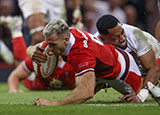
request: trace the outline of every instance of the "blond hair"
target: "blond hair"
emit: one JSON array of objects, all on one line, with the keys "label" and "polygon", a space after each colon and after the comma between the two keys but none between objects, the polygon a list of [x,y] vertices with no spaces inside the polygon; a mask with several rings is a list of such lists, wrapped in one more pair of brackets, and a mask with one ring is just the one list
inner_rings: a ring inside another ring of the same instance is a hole
[{"label": "blond hair", "polygon": [[54,19],[50,21],[45,27],[43,31],[43,35],[46,37],[48,37],[53,33],[54,33],[60,38],[65,38],[66,36],[70,36],[70,33],[69,28],[67,24],[64,20],[60,19]]}]

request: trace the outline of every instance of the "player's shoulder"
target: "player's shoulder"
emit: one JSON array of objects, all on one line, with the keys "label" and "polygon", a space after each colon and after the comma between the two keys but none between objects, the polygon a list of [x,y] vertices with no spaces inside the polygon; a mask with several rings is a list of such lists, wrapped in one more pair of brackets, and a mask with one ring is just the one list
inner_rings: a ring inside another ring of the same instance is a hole
[{"label": "player's shoulder", "polygon": [[124,24],[123,22],[122,27],[125,31],[132,31],[138,29],[139,31],[139,28],[135,26],[127,24]]},{"label": "player's shoulder", "polygon": [[77,29],[73,27],[70,27],[69,29],[71,33],[77,32]]},{"label": "player's shoulder", "polygon": [[141,30],[137,27],[130,25],[126,24],[122,24],[122,28],[123,28],[128,39],[132,38],[132,39],[136,37],[137,36],[135,36],[137,32],[142,32],[142,30]]}]

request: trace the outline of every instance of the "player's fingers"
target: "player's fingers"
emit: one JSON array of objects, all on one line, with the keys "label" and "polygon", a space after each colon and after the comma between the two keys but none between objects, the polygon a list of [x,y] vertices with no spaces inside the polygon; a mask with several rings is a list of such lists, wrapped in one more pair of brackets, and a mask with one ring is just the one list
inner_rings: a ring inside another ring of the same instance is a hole
[{"label": "player's fingers", "polygon": [[121,102],[125,100],[128,101],[126,100],[134,94],[128,94],[124,96],[123,96],[120,101]]},{"label": "player's fingers", "polygon": [[34,60],[34,62],[40,66],[41,66],[41,64],[38,60]]},{"label": "player's fingers", "polygon": [[13,89],[8,92],[10,93],[18,93],[18,89]]},{"label": "player's fingers", "polygon": [[136,97],[132,95],[130,96],[125,100],[128,102],[134,102],[135,98]]},{"label": "player's fingers", "polygon": [[128,98],[128,95],[126,95],[122,97],[120,101],[121,102],[122,102],[127,99],[125,98]]},{"label": "player's fingers", "polygon": [[21,93],[25,92],[23,90],[19,90],[20,94]]},{"label": "player's fingers", "polygon": [[40,47],[39,45],[38,50],[42,52],[46,49],[44,47]]},{"label": "player's fingers", "polygon": [[130,102],[135,103],[133,102],[137,102],[137,101],[135,98],[130,101]]},{"label": "player's fingers", "polygon": [[45,54],[38,52],[37,52],[31,57],[34,58],[41,59],[46,61],[47,60],[47,56]]},{"label": "player's fingers", "polygon": [[36,103],[35,101],[35,105],[39,105],[37,106],[41,105],[40,100],[40,98],[38,96]]},{"label": "player's fingers", "polygon": [[47,60],[47,58],[42,56],[35,56],[31,59],[34,61],[38,63],[41,63],[39,62],[45,63]]},{"label": "player's fingers", "polygon": [[130,101],[131,102],[141,102],[141,101],[136,95],[135,98]]}]

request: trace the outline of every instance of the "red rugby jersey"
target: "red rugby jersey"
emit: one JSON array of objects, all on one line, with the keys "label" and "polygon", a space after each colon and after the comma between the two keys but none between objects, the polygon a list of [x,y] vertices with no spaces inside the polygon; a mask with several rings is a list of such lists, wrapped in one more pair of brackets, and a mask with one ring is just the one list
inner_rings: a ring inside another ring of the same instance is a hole
[{"label": "red rugby jersey", "polygon": [[112,78],[116,78],[120,72],[121,68],[120,64],[118,60],[118,54],[116,51],[114,46],[110,45],[103,45],[103,43],[96,38],[96,37],[89,33],[75,28],[72,28],[70,29],[71,35],[69,43],[69,44],[65,52],[64,53],[65,56],[67,56],[67,60],[72,67],[75,72],[76,72],[76,76],[80,75],[88,71],[95,71],[96,77],[103,78],[108,78],[106,77]]}]

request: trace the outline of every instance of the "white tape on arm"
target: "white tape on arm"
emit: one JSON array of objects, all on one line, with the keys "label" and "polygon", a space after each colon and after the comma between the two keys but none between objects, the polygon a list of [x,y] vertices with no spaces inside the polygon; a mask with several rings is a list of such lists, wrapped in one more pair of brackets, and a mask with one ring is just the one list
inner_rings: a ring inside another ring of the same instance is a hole
[{"label": "white tape on arm", "polygon": [[44,28],[44,26],[40,26],[35,28],[34,28],[30,30],[30,34],[33,35],[34,33],[42,31]]},{"label": "white tape on arm", "polygon": [[80,8],[76,8],[73,13],[73,17],[75,18],[79,18],[78,17],[81,13],[81,12]]},{"label": "white tape on arm", "polygon": [[148,90],[143,88],[144,89],[141,89],[137,95],[138,97],[141,101],[142,102],[144,102],[149,96],[149,91]]}]

